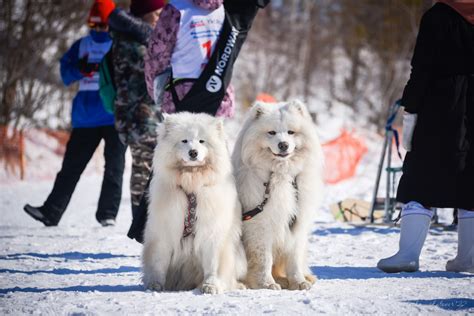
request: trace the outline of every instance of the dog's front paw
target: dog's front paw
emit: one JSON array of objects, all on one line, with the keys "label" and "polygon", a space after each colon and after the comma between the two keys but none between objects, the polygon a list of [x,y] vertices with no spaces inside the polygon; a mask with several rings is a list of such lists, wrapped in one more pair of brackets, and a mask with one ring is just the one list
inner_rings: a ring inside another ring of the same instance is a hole
[{"label": "dog's front paw", "polygon": [[164,290],[164,287],[158,282],[149,282],[145,283],[145,288],[148,290],[159,292]]},{"label": "dog's front paw", "polygon": [[206,283],[204,283],[201,288],[202,293],[205,294],[217,294],[221,292],[218,286],[214,284]]},{"label": "dog's front paw", "polygon": [[247,289],[247,287],[244,283],[240,282],[236,282],[236,289],[239,290],[243,290]]},{"label": "dog's front paw", "polygon": [[281,290],[281,286],[279,284],[275,283],[268,283],[270,284],[266,284],[262,287],[264,288],[272,290]]},{"label": "dog's front paw", "polygon": [[317,276],[316,275],[308,274],[304,276],[306,280],[307,281],[311,283],[312,284],[314,284],[316,282],[317,278]]},{"label": "dog's front paw", "polygon": [[290,283],[289,290],[308,290],[312,287],[312,283],[306,280],[304,281],[299,283],[295,282],[296,283]]},{"label": "dog's front paw", "polygon": [[276,282],[276,283],[280,285],[282,289],[288,289],[289,285],[289,280],[285,277],[276,277],[274,278]]}]

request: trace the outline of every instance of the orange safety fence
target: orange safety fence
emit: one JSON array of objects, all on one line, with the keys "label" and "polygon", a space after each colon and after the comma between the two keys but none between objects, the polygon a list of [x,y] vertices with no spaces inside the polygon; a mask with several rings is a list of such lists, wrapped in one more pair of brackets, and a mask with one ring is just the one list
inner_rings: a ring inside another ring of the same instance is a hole
[{"label": "orange safety fence", "polygon": [[21,180],[24,179],[25,166],[24,147],[24,136],[23,131],[13,130],[9,133],[9,130],[7,126],[0,126],[0,161],[3,161],[4,166],[5,170],[9,173],[17,173],[17,170],[19,170]]},{"label": "orange safety fence", "polygon": [[346,179],[348,179],[354,176],[358,165],[363,156],[367,152],[367,148],[363,140],[357,137],[352,133],[342,129],[341,135],[335,139],[323,144],[323,150],[325,157],[325,168],[324,179],[327,184],[334,184]]},{"label": "orange safety fence", "polygon": [[[60,156],[64,155],[67,142],[69,139],[70,133],[66,131],[46,129],[46,128],[35,130],[30,130],[26,132],[25,136],[29,141],[33,143],[49,149],[52,152]],[[35,133],[39,131],[55,139],[57,143],[52,143],[49,141],[42,139],[38,139],[38,137],[35,137]]]},{"label": "orange safety fence", "polygon": [[[25,178],[26,163],[25,144],[25,138],[31,142],[46,148],[57,155],[63,155],[65,151],[65,146],[69,138],[69,133],[65,131],[58,131],[46,129],[38,129],[18,130],[1,125],[0,128],[0,163],[2,163],[5,170],[8,174],[19,174],[21,181]],[[41,138],[37,137],[38,132],[43,133],[57,140],[54,144],[46,140],[41,140]]]},{"label": "orange safety fence", "polygon": [[276,103],[277,101],[271,94],[265,93],[261,92],[263,93],[259,93],[256,98],[256,101],[259,101],[267,103]]}]

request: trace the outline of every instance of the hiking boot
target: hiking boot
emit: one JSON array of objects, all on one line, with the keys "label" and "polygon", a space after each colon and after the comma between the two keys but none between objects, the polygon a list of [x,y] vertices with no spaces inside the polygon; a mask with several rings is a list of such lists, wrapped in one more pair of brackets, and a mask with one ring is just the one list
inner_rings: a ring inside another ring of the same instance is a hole
[{"label": "hiking boot", "polygon": [[57,225],[59,221],[50,219],[46,214],[46,213],[43,206],[41,207],[34,207],[28,204],[26,204],[23,208],[25,212],[36,220],[37,220],[41,222],[46,226],[57,226]]},{"label": "hiking boot", "polygon": [[103,227],[114,226],[115,226],[115,222],[116,223],[115,219],[101,219],[103,220],[99,220],[99,222]]},{"label": "hiking boot", "polygon": [[458,243],[457,256],[453,260],[449,260],[446,265],[446,270],[454,272],[467,272],[474,273],[474,219],[473,212],[463,211],[465,210],[461,210],[458,214]]}]

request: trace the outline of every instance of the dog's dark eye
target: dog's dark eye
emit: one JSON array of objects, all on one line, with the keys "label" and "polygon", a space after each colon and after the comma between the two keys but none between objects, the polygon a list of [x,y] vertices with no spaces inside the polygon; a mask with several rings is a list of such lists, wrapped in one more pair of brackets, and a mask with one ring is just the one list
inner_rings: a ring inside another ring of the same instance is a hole
[{"label": "dog's dark eye", "polygon": [[289,129],[288,134],[291,135],[295,134],[295,132],[291,130],[290,131]]},{"label": "dog's dark eye", "polygon": [[185,140],[182,140],[182,143],[187,143],[189,141]]},{"label": "dog's dark eye", "polygon": [[268,134],[274,136],[272,135],[276,135],[276,132],[274,131],[269,131]]},{"label": "dog's dark eye", "polygon": [[199,141],[201,144],[205,142],[204,140],[201,140]]}]

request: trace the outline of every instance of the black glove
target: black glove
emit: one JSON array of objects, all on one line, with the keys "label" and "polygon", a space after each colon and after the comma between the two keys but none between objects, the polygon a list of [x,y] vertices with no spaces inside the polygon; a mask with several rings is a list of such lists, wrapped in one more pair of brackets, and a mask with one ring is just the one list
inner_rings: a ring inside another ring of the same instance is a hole
[{"label": "black glove", "polygon": [[263,8],[268,5],[268,3],[272,0],[256,0],[256,4],[258,7]]},{"label": "black glove", "polygon": [[98,71],[99,69],[99,63],[89,63],[88,60],[88,55],[86,55],[79,59],[77,66],[81,74],[82,74],[86,77],[92,77],[94,73]]},{"label": "black glove", "polygon": [[139,18],[135,17],[121,9],[117,8],[110,14],[109,18],[108,23],[112,31],[114,31],[126,34],[136,41],[144,45],[147,45],[150,36],[153,30],[151,26]]},{"label": "black glove", "polygon": [[156,117],[160,123],[163,122],[164,118],[163,113],[162,115],[162,111],[156,111],[155,114]]}]

